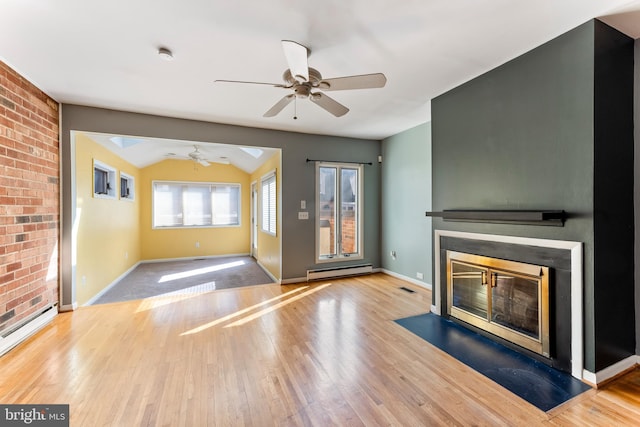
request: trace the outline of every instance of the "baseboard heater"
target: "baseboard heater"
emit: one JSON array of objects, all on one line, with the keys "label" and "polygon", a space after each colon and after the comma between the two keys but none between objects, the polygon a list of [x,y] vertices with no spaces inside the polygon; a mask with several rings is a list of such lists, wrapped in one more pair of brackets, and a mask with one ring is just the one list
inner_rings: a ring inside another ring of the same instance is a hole
[{"label": "baseboard heater", "polygon": [[307,281],[323,279],[368,274],[373,273],[372,264],[366,264],[364,265],[359,265],[343,267],[338,267],[321,269],[307,270]]},{"label": "baseboard heater", "polygon": [[38,312],[25,319],[18,324],[14,325],[10,328],[0,332],[0,356],[1,356],[37,332],[53,320],[58,313],[57,306],[55,305],[49,305]]}]

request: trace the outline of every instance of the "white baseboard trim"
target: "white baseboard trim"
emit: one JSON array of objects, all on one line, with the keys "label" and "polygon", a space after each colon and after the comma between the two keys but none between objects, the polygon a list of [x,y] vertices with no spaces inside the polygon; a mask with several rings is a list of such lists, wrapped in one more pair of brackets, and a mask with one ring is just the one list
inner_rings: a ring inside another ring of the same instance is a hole
[{"label": "white baseboard trim", "polygon": [[413,284],[420,286],[429,290],[432,290],[432,285],[428,283],[397,273],[386,269],[381,269],[382,274],[383,273],[399,279],[404,280]]},{"label": "white baseboard trim", "polygon": [[74,302],[74,303],[60,306],[59,309],[60,312],[66,312],[75,311],[78,307],[78,306],[77,302]]},{"label": "white baseboard trim", "polygon": [[640,355],[632,355],[598,372],[594,373],[584,369],[581,377],[586,381],[597,386],[598,385],[632,368],[637,365],[640,365]]},{"label": "white baseboard trim", "polygon": [[276,278],[275,277],[260,261],[256,259],[256,262],[259,267],[270,277],[273,282],[278,284],[282,284],[282,281]]},{"label": "white baseboard trim", "polygon": [[[121,280],[130,273],[143,262],[139,261],[109,284],[90,299],[82,306],[87,306],[91,305],[96,301],[109,290],[117,284]],[[74,305],[77,306],[75,302]]]},{"label": "white baseboard trim", "polygon": [[281,284],[291,284],[302,283],[306,283],[307,281],[306,277],[297,277],[299,278],[294,278],[284,279],[280,280]]},{"label": "white baseboard trim", "polygon": [[38,315],[6,336],[0,337],[0,356],[4,354],[37,332],[53,320],[58,313],[57,305],[52,307]]}]

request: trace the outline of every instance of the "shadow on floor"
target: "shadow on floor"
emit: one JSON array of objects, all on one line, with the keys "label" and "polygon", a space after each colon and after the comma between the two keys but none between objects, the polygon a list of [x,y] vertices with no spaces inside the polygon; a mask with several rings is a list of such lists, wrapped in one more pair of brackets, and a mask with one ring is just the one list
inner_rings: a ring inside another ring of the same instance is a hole
[{"label": "shadow on floor", "polygon": [[166,295],[186,294],[272,283],[273,281],[256,262],[251,256],[239,256],[162,262],[144,263],[139,265],[131,272],[92,303],[92,305],[148,298]]}]

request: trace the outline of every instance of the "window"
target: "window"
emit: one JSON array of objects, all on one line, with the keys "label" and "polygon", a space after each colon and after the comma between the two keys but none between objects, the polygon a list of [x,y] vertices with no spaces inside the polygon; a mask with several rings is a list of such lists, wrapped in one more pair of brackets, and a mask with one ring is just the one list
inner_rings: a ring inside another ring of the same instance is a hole
[{"label": "window", "polygon": [[261,183],[262,197],[261,212],[262,220],[261,229],[265,232],[276,236],[276,175],[275,170],[262,177]]},{"label": "window", "polygon": [[134,178],[131,176],[120,171],[120,198],[127,200],[134,200],[135,187],[134,182]]},{"label": "window", "polygon": [[93,165],[94,177],[93,185],[94,191],[94,197],[99,198],[116,198],[116,187],[115,189],[116,181],[116,170],[113,168],[99,161],[94,159]]},{"label": "window", "polygon": [[194,227],[240,226],[240,184],[220,183],[180,182],[169,182],[153,181],[153,228]]},{"label": "window", "polygon": [[318,262],[362,258],[362,178],[363,166],[359,165],[317,162],[316,167],[316,250]]}]

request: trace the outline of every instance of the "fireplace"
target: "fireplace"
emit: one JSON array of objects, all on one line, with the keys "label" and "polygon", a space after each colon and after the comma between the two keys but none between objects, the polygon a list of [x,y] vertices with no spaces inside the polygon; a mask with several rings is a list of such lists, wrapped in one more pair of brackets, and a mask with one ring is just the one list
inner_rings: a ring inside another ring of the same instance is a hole
[{"label": "fireplace", "polygon": [[[578,242],[475,233],[447,230],[434,230],[434,286],[432,312],[449,318],[515,350],[523,353],[543,363],[582,379],[585,372],[583,362],[583,287],[582,276],[583,264],[582,243]],[[448,276],[453,280],[453,286],[447,286]]]},{"label": "fireplace", "polygon": [[447,314],[451,316],[543,356],[550,357],[549,319],[549,271],[548,267],[453,251],[446,251],[447,299]]}]

